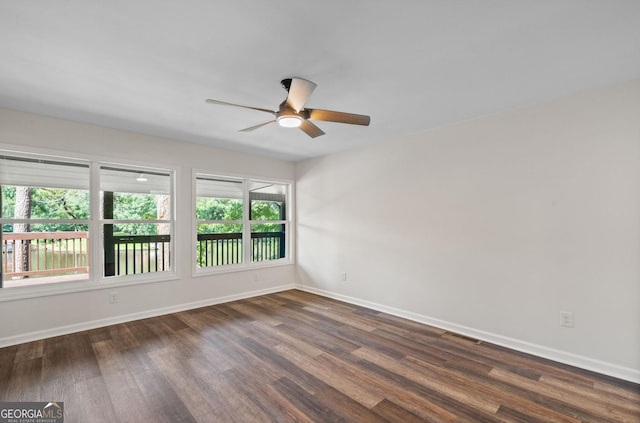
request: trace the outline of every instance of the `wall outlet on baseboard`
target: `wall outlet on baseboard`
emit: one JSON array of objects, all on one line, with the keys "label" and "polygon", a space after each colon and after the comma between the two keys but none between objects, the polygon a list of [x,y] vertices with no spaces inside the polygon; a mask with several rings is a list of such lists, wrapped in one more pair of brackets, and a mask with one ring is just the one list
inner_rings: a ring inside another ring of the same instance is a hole
[{"label": "wall outlet on baseboard", "polygon": [[572,312],[562,311],[560,313],[560,326],[564,327],[573,328],[575,324],[574,319],[574,315]]},{"label": "wall outlet on baseboard", "polygon": [[254,282],[258,282],[259,280],[259,274],[256,272],[254,272],[253,275],[253,280]]},{"label": "wall outlet on baseboard", "polygon": [[118,303],[119,297],[119,296],[118,292],[110,292],[109,295],[109,303],[111,304]]}]

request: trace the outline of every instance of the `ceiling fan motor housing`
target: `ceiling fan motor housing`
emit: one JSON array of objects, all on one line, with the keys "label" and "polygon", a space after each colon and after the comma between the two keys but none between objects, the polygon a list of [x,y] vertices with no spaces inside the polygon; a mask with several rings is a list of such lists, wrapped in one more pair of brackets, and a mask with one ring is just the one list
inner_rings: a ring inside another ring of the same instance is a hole
[{"label": "ceiling fan motor housing", "polygon": [[287,79],[283,79],[281,82],[282,87],[288,92],[289,92],[291,86],[292,80],[292,78],[285,78]]},{"label": "ceiling fan motor housing", "polygon": [[297,112],[288,104],[286,98],[279,106],[278,112],[276,113],[276,117],[289,116],[296,116],[304,119],[308,118],[305,115],[305,111],[304,109],[299,112]]}]

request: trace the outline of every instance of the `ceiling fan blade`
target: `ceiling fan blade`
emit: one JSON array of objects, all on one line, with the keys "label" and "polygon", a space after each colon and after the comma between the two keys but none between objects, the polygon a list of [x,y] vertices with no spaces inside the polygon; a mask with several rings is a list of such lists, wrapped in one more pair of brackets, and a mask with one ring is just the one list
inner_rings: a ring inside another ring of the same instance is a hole
[{"label": "ceiling fan blade", "polygon": [[305,119],[302,123],[299,128],[312,138],[314,138],[325,134],[321,129],[311,122]]},{"label": "ceiling fan blade", "polygon": [[370,122],[370,117],[366,115],[362,115],[349,113],[318,109],[307,109],[309,119],[319,121],[324,121],[360,125],[368,126]]},{"label": "ceiling fan blade", "polygon": [[239,130],[241,132],[249,132],[257,129],[263,126],[276,122],[276,120],[272,120],[267,122],[266,122],[256,125],[246,128]]},{"label": "ceiling fan blade", "polygon": [[304,105],[317,85],[310,81],[304,79],[298,78],[291,78],[291,84],[289,89],[289,93],[287,97],[286,103],[293,109],[297,112],[300,112],[304,107]]},{"label": "ceiling fan blade", "polygon": [[210,104],[214,104],[228,106],[232,106],[245,108],[260,111],[269,113],[274,115],[277,113],[276,112],[268,109],[249,106],[242,105],[211,99],[206,99],[205,102]]}]

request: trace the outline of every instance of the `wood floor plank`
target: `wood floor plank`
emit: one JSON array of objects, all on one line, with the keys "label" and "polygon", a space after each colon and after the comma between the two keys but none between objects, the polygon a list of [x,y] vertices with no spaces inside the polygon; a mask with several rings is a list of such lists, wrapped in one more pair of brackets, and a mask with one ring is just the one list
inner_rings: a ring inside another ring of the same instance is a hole
[{"label": "wood floor plank", "polygon": [[[640,401],[636,402],[631,401],[627,402],[618,402],[618,397],[614,394],[595,390],[593,386],[585,386],[578,383],[574,384],[564,379],[557,379],[551,376],[543,375],[539,380],[542,385],[550,385],[573,394],[582,401],[591,401],[599,403],[605,406],[618,403],[620,408],[635,413],[640,413]],[[577,402],[572,400],[571,402]]]},{"label": "wood floor plank", "polygon": [[253,303],[248,301],[246,302],[236,302],[229,304],[229,307],[244,315],[252,317],[252,324],[257,321],[268,324],[272,326],[277,326],[283,322],[278,318],[274,318],[273,310],[266,307],[258,303]]},{"label": "wood floor plank", "polygon": [[389,422],[389,420],[375,411],[373,408],[364,406],[350,396],[346,395],[332,387],[328,386],[314,395],[314,399],[320,403],[324,404],[333,410],[335,414],[339,416],[339,421],[352,422]]},{"label": "wood floor plank", "polygon": [[297,325],[293,322],[289,322],[288,324],[279,325],[279,329],[292,336],[301,338],[312,345],[326,352],[337,355],[346,354],[359,348],[358,344],[345,339],[334,334],[315,329],[311,326],[303,324]]},{"label": "wood floor plank", "polygon": [[138,371],[132,374],[136,384],[144,395],[145,403],[149,408],[153,410],[156,417],[156,421],[170,423],[175,422],[196,423],[197,421],[189,409],[176,392],[172,383],[166,376],[155,364],[146,367],[144,371]]},{"label": "wood floor plank", "polygon": [[[269,402],[273,402],[281,407],[282,412],[282,416],[273,421],[292,421],[298,423],[314,423],[318,421],[309,415],[307,410],[303,407],[299,406],[301,402],[297,395],[289,395],[288,389],[283,389],[279,380],[267,386],[267,397]],[[308,391],[303,391],[302,395],[305,396],[309,394]]]},{"label": "wood floor plank", "polygon": [[71,384],[80,381],[94,378],[100,376],[100,370],[92,346],[89,336],[87,332],[81,332],[74,334],[46,339],[43,344],[43,377],[47,379],[52,379],[59,378]]},{"label": "wood floor plank", "polygon": [[341,372],[340,368],[346,367],[346,363],[326,363],[327,359],[332,356],[323,353],[323,357],[306,357],[298,351],[291,350],[282,345],[275,348],[281,353],[304,369],[315,374],[327,384],[365,405],[374,406],[380,403],[381,399],[388,398],[414,412],[422,413],[434,417],[436,421],[444,421],[448,422],[456,420],[456,415],[447,411],[431,402],[427,398],[416,395],[412,389],[398,392],[394,379],[388,379],[380,378],[378,374],[369,371],[364,367]]},{"label": "wood floor plank", "polygon": [[158,369],[166,378],[185,405],[191,411],[193,415],[201,415],[205,413],[216,404],[209,403],[210,394],[206,391],[210,391],[216,387],[208,385],[204,382],[204,377],[213,377],[219,380],[219,375],[212,372],[205,372],[197,374],[188,368],[189,364],[188,360],[183,356],[171,349],[167,348],[149,353],[149,357],[154,363]]},{"label": "wood floor plank", "polygon": [[[371,384],[371,379],[362,375],[358,378],[354,377],[352,369],[347,370],[343,365],[341,369],[333,367],[331,363],[327,362],[327,356],[323,354],[315,357],[309,357],[284,345],[279,345],[275,349],[283,356],[302,369],[328,385],[349,396],[358,402],[368,407],[372,407],[385,398],[385,392],[376,384]],[[344,374],[345,370],[348,374]]]},{"label": "wood floor plank", "polygon": [[448,422],[470,422],[481,421],[485,423],[498,422],[502,420],[491,414],[480,410],[464,402],[459,401],[438,391],[378,365],[366,360],[360,360],[360,366],[367,369],[379,378],[390,382],[396,387],[402,387],[402,390],[389,390],[387,398],[409,411],[429,421]]},{"label": "wood floor plank", "polygon": [[561,388],[547,384],[542,384],[524,377],[510,373],[498,368],[494,368],[490,373],[490,376],[510,383],[521,387],[529,391],[547,396],[565,404],[576,407],[576,413],[580,410],[584,411],[585,415],[589,415],[603,419],[610,419],[616,422],[622,422],[637,423],[640,413],[627,412],[600,402],[596,402],[580,396]]},{"label": "wood floor plank", "polygon": [[253,325],[265,336],[271,337],[270,338],[275,345],[282,344],[287,344],[301,351],[310,356],[319,356],[324,351],[298,337],[295,337],[279,329],[279,325],[274,327],[269,324],[265,324],[256,320]]},{"label": "wood floor plank", "polygon": [[98,423],[120,423],[122,421],[117,414],[108,392],[107,387],[102,377],[98,377],[81,381],[74,384],[74,388],[70,395],[65,395],[64,400],[67,405],[65,408],[65,420],[72,421]]},{"label": "wood floor plank", "polygon": [[[377,414],[383,417],[388,421],[392,422],[415,423],[422,423],[426,421],[425,419],[411,412],[397,404],[385,398],[385,399],[379,402],[373,409]],[[439,421],[434,418],[434,419],[427,420],[433,422]]]},{"label": "wood floor plank", "polygon": [[333,407],[317,400],[315,396],[311,394],[297,385],[292,381],[286,378],[283,378],[272,384],[275,389],[288,399],[294,407],[314,422],[337,422],[344,421],[340,416],[336,414]]},{"label": "wood floor plank", "polygon": [[3,348],[0,348],[0,383],[0,398],[6,398],[11,397],[7,391],[11,382],[15,383],[21,379],[23,375],[19,372],[16,372],[17,377],[13,378],[11,376],[15,363],[18,361],[17,352],[20,347],[20,345]]},{"label": "wood floor plank", "polygon": [[398,360],[367,348],[362,348],[354,352],[354,355],[367,360],[402,376],[419,384],[439,392],[460,402],[466,403],[486,413],[492,414],[496,413],[501,404],[497,402],[490,396],[484,396],[477,392],[477,390],[467,385],[464,380],[447,380],[431,370],[421,369],[404,360]]},{"label": "wood floor plank", "polygon": [[618,384],[612,384],[605,382],[601,382],[597,380],[594,383],[594,390],[605,393],[609,393],[613,394],[617,397],[616,402],[620,401],[626,404],[627,400],[635,404],[640,404],[640,389],[632,384],[622,387]]},{"label": "wood floor plank", "polygon": [[214,421],[234,421],[233,414],[230,410],[230,404],[232,400],[228,387],[223,381],[223,375],[212,368],[199,366],[195,368],[191,367],[191,362],[171,348],[153,351],[149,355],[170,384],[186,408],[197,421],[207,420]]},{"label": "wood floor plank", "polygon": [[[247,338],[242,341],[241,346],[252,353],[258,361],[254,361],[253,370],[267,374],[264,369],[272,370],[270,374],[271,379],[268,383],[276,379],[286,378],[290,380],[307,391],[312,394],[324,387],[323,383],[311,373],[302,368],[288,357],[277,352],[277,350],[272,350],[261,345],[253,340]],[[247,375],[254,380],[256,376]],[[246,369],[248,367],[242,366]]]},{"label": "wood floor plank", "polygon": [[[12,365],[12,372],[11,377],[7,378],[7,382],[0,385],[4,385],[4,396],[11,401],[29,401],[31,397],[41,397],[40,389],[43,376],[43,357],[17,361]],[[14,377],[19,374],[21,377]]]},{"label": "wood floor plank", "polygon": [[517,409],[526,409],[528,414],[532,420],[536,420],[548,422],[557,422],[576,423],[577,421],[573,416],[569,416],[548,408],[541,404],[535,402],[529,397],[521,395],[521,392],[512,389],[508,389],[505,385],[497,383],[490,383],[483,373],[477,374],[461,371],[457,368],[452,368],[448,366],[439,369],[435,367],[430,363],[419,360],[413,357],[406,357],[406,361],[415,365],[420,369],[437,372],[441,379],[450,381],[454,384],[462,384],[467,386],[483,397],[491,398],[500,404],[499,411],[504,408],[504,404],[508,404]]},{"label": "wood floor plank", "polygon": [[39,340],[41,341],[36,341],[19,345],[17,346],[16,357],[16,361],[30,360],[33,359],[42,358],[44,354],[44,340]]},{"label": "wood floor plank", "polygon": [[373,310],[300,291],[291,290],[18,345],[0,349],[0,401],[65,401],[66,423],[106,422],[121,423],[171,422],[186,423],[235,422],[483,422],[566,422],[640,422],[640,385],[568,366],[482,342],[476,342],[439,329]]},{"label": "wood floor plank", "polygon": [[400,359],[410,354],[419,356],[425,360],[434,362],[434,364],[444,364],[447,358],[441,355],[433,354],[433,351],[408,339],[398,336],[387,331],[376,330],[370,333],[361,331],[353,327],[340,327],[337,332],[347,339],[351,339],[357,342],[357,344],[363,347],[365,346],[369,348],[395,358]]},{"label": "wood floor plank", "polygon": [[330,319],[343,325],[351,326],[366,332],[372,332],[379,327],[368,319],[364,319],[358,318],[358,316],[352,313],[346,314],[341,314],[335,313],[330,307],[322,307],[315,305],[310,306],[305,306],[304,309],[313,314],[317,314],[324,317]]},{"label": "wood floor plank", "polygon": [[[114,342],[109,340],[100,342],[93,345],[100,367],[102,375],[107,391],[120,422],[134,422],[155,421],[157,418],[155,411],[147,401],[143,392],[137,384],[133,375],[129,370],[126,359],[122,358]],[[87,404],[73,404],[67,403],[64,407],[69,407],[73,406],[87,408]]]}]

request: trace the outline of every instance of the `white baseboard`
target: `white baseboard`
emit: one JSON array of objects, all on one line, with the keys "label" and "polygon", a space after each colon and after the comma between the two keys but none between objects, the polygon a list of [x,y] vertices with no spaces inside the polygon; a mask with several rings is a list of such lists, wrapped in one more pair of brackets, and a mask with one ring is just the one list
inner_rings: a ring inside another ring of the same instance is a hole
[{"label": "white baseboard", "polygon": [[8,337],[0,338],[0,348],[53,337],[107,326],[122,323],[168,314],[193,309],[249,298],[297,288],[293,284],[289,284],[271,288],[246,292],[194,302],[149,310],[125,315],[121,315],[97,320],[42,330]]},{"label": "white baseboard", "polygon": [[551,360],[635,383],[640,383],[640,371],[635,369],[622,366],[567,352],[488,332],[403,310],[316,288],[297,284],[296,289],[357,305],[439,328],[467,336],[490,343]]}]

